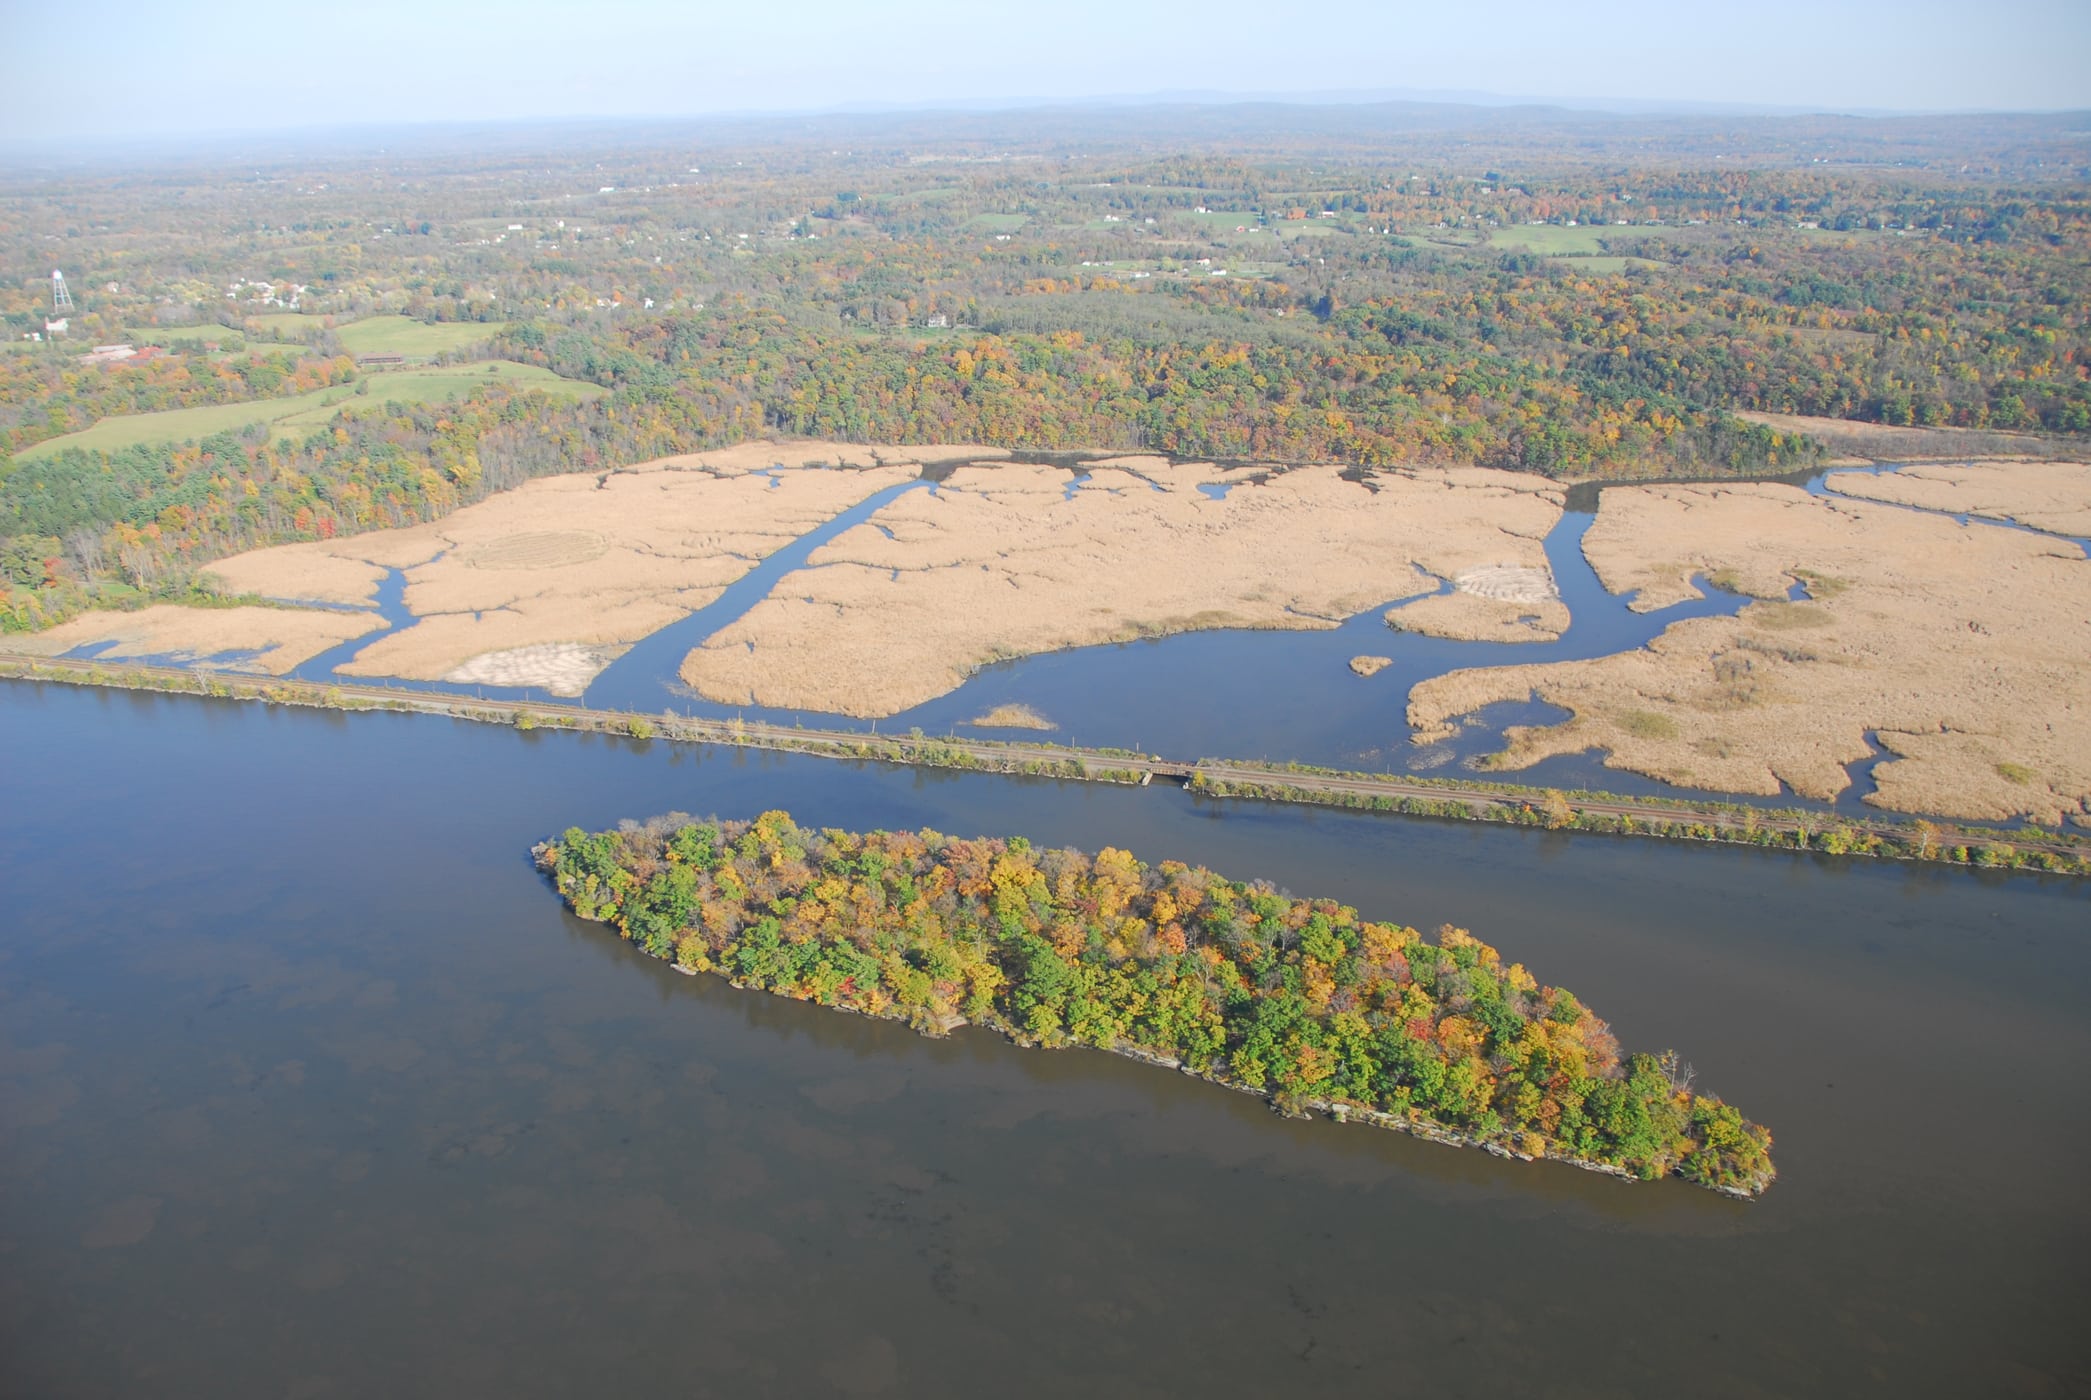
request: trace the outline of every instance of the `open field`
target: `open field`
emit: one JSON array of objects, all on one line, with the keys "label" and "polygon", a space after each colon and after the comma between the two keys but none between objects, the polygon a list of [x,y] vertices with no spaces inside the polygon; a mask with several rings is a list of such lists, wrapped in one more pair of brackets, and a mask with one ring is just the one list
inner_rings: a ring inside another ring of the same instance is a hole
[{"label": "open field", "polygon": [[1485,246],[1507,252],[1528,252],[1562,260],[1564,266],[1592,275],[1617,275],[1635,267],[1654,268],[1664,265],[1648,258],[1606,253],[1606,244],[1650,238],[1675,237],[1684,231],[1672,227],[1644,225],[1621,226],[1594,224],[1573,226],[1548,224],[1544,225],[1523,225],[1492,230]]},{"label": "open field", "polygon": [[1350,232],[1337,221],[1311,218],[1303,221],[1283,220],[1270,226],[1270,231],[1282,239],[1313,238],[1331,237]]},{"label": "open field", "polygon": [[255,325],[272,334],[295,340],[302,339],[323,329],[327,318],[323,316],[300,312],[285,311],[250,314],[241,318],[244,323]]},{"label": "open field", "polygon": [[123,334],[124,339],[137,346],[173,346],[185,343],[215,342],[228,351],[241,349],[260,351],[286,350],[304,354],[307,348],[301,344],[279,342],[236,329],[209,322],[185,326],[128,327]]},{"label": "open field", "polygon": [[[1416,686],[1409,711],[1419,744],[1450,735],[1455,717],[1491,703],[1541,697],[1573,714],[1560,726],[1511,730],[1499,766],[1516,769],[1553,754],[1606,748],[1608,765],[1693,787],[1830,799],[1849,786],[1848,764],[1870,756],[1869,733],[1894,756],[1874,769],[1877,805],[1968,818],[2091,821],[2091,561],[2065,541],[1868,502],[1811,496],[1794,486],[1611,488],[1584,542],[1586,556],[1611,591],[1640,590],[1632,605],[1643,612],[1697,594],[1691,578],[1701,572],[1758,599],[1738,616],[1675,623],[1645,649],[1593,660],[1454,672]],[[2067,509],[2048,491],[2042,508]]]},{"label": "open field", "polygon": [[462,348],[485,341],[506,328],[506,322],[475,323],[471,322],[428,324],[402,316],[378,316],[337,326],[335,334],[345,350],[354,355],[379,354],[398,354],[414,357],[425,357]]},{"label": "open field", "polygon": [[[540,367],[500,362],[486,362],[467,367],[406,369],[368,373],[356,384],[338,385],[295,396],[108,418],[78,432],[47,440],[16,454],[23,459],[52,455],[71,447],[107,451],[144,444],[185,442],[262,423],[272,423],[278,436],[296,436],[333,418],[346,407],[363,404],[440,402],[496,380],[575,398],[593,397],[603,391],[597,386],[562,378]],[[367,394],[357,394],[361,382],[370,385]]]},{"label": "open field", "polygon": [[1574,257],[1604,254],[1604,240],[1614,232],[1610,227],[1596,225],[1574,226],[1547,224],[1519,226],[1492,230],[1488,239],[1489,246],[1507,251],[1524,251],[1554,257]]},{"label": "open field", "polygon": [[295,415],[320,412],[331,414],[355,397],[355,385],[341,385],[284,398],[177,409],[103,419],[91,427],[38,443],[16,454],[23,460],[52,456],[69,448],[109,451],[145,444],[193,441],[221,432],[236,431],[258,423],[270,423]]},{"label": "open field", "polygon": [[[598,385],[563,378],[538,366],[492,361],[463,366],[418,368],[375,372],[363,376],[372,385],[365,402],[434,403],[460,396],[487,384],[498,382],[514,387],[537,389],[566,399],[590,399],[604,392]],[[338,403],[309,406],[275,420],[280,434],[299,434],[328,421],[345,405]]]},{"label": "open field", "polygon": [[[823,547],[758,605],[688,656],[682,677],[709,700],[872,716],[894,714],[954,689],[979,667],[1014,656],[1192,630],[1247,627],[1318,629],[1390,600],[1431,593],[1442,579],[1495,564],[1546,572],[1542,540],[1561,514],[1561,495],[1537,477],[1478,469],[1377,473],[1368,486],[1344,479],[1334,466],[1277,471],[1259,480],[1206,465],[1132,456],[1092,463],[1089,480],[1076,486],[1064,469],[1013,464],[959,466],[935,494],[910,493]],[[1207,497],[1198,486],[1232,480],[1224,500]]]}]

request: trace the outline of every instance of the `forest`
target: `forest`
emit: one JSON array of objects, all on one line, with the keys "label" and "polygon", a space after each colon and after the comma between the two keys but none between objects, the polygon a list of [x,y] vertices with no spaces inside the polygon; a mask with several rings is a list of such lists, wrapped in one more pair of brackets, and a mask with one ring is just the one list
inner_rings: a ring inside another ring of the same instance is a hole
[{"label": "forest", "polygon": [[574,828],[536,848],[537,862],[578,917],[608,924],[647,954],[751,988],[906,1023],[933,1036],[972,1023],[1036,1047],[1083,1045],[1159,1061],[1266,1097],[1283,1113],[1320,1109],[1531,1159],[1557,1158],[1647,1180],[1671,1174],[1737,1196],[1757,1196],[1773,1181],[1770,1133],[1692,1083],[1692,1071],[1674,1054],[1626,1053],[1607,1025],[1568,991],[1547,985],[1464,930],[1447,925],[1429,942],[1412,928],[1364,919],[1352,908],[1170,861],[1149,866],[1123,850],[1041,850],[1021,838],[960,838],[924,832],[806,830],[774,810],[749,821],[693,820],[676,814],[593,834]]},{"label": "forest", "polygon": [[[1824,459],[1822,443],[1736,416],[1751,411],[1986,431],[2014,451],[2063,452],[2091,434],[2091,175],[2068,120],[2033,118],[1655,124],[1444,116],[1422,123],[1278,112],[1259,136],[1199,137],[1184,120],[1045,122],[928,117],[833,127],[836,142],[762,126],[551,139],[543,149],[332,151],[145,175],[123,168],[0,171],[0,628],[39,628],[80,609],[192,594],[211,560],[251,547],[427,519],[520,481],[774,435],[872,442],[968,441],[1017,448],[1133,448],[1204,458],[1499,466],[1569,480],[1782,475]],[[529,365],[605,391],[587,401],[492,379],[443,403],[390,403],[369,388],[374,363]],[[360,389],[323,424],[292,431],[255,419],[201,435],[153,434],[154,413],[206,405],[263,405],[338,384]],[[49,332],[54,261],[77,291],[65,332]],[[110,418],[130,425],[124,446],[74,444],[68,435]],[[158,353],[84,364],[80,353],[104,342]]]}]

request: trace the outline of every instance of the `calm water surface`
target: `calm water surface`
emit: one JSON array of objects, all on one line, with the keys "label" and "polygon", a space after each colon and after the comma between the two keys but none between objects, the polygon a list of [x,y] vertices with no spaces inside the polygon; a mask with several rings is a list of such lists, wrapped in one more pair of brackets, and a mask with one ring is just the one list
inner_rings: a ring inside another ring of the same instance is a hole
[{"label": "calm water surface", "polygon": [[[1245,805],[1201,805],[1187,794],[908,771],[375,715],[352,717],[8,683],[0,705],[0,1393],[42,1396],[779,1395],[2059,1395],[2086,1392],[2091,885]],[[527,863],[528,844],[559,828],[677,809],[742,817],[776,805],[819,825],[930,825],[1194,860],[1425,926],[1456,919],[1601,1010],[1631,1046],[1678,1046],[1710,1086],[1774,1128],[1782,1181],[1753,1207],[1670,1182],[1640,1186],[1327,1124],[1280,1121],[1251,1099],[1093,1052],[1026,1052],[979,1032],[946,1041],[676,975],[566,914]]]}]

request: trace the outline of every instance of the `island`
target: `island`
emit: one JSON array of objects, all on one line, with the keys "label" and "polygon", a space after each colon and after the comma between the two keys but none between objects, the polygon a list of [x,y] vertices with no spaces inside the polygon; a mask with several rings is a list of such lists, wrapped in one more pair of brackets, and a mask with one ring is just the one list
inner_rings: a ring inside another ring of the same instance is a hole
[{"label": "island", "polygon": [[1637,1180],[1671,1175],[1741,1199],[1759,1196],[1774,1180],[1770,1134],[1716,1097],[1693,1090],[1690,1071],[1675,1054],[1625,1053],[1607,1025],[1565,989],[1547,986],[1465,930],[1445,925],[1430,942],[1409,926],[1367,920],[1334,900],[1293,898],[1262,881],[1241,882],[1171,860],[1149,866],[1123,850],[1038,849],[1023,838],[959,838],[934,832],[805,830],[780,810],[743,821],[666,816],[594,833],[575,828],[534,848],[537,864],[578,917],[608,924],[649,955],[747,987],[905,1023],[930,1036],[973,1023],[1038,1048],[1086,1044],[1262,1095],[1288,1115],[1314,1111],[1528,1160],[1550,1159]]}]

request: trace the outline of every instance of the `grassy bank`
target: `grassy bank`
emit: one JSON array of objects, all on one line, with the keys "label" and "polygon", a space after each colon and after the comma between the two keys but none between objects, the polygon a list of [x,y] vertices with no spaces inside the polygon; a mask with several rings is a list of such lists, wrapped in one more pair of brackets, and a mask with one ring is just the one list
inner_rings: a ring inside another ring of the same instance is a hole
[{"label": "grassy bank", "polygon": [[254,701],[319,709],[436,714],[525,730],[552,729],[753,748],[948,769],[1144,786],[1162,776],[1206,797],[1255,799],[1509,825],[2058,874],[2091,875],[2091,838],[2030,827],[2011,832],[1923,820],[1853,819],[1805,809],[1770,810],[1741,804],[1666,802],[1621,795],[1447,779],[1404,778],[1319,768],[1204,759],[1194,765],[1129,750],[934,736],[915,731],[900,735],[785,727],[754,722],[586,709],[549,702],[486,700],[455,693],[325,684],[190,669],[0,655],[0,677]]}]

